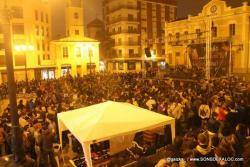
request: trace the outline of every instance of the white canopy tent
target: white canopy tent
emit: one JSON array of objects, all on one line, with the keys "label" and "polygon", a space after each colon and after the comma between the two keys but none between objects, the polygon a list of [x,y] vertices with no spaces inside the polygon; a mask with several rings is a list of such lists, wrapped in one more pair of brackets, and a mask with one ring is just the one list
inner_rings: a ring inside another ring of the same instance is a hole
[{"label": "white canopy tent", "polygon": [[58,125],[59,127],[60,141],[62,145],[62,132],[66,130],[70,131],[82,145],[85,158],[88,167],[92,167],[91,150],[90,145],[94,143],[104,141],[115,137],[128,135],[130,134],[134,134],[138,132],[163,126],[167,125],[171,125],[172,142],[175,136],[175,119],[170,117],[159,114],[133,105],[128,103],[125,103],[109,101],[102,103],[83,108],[61,113],[58,114]]}]

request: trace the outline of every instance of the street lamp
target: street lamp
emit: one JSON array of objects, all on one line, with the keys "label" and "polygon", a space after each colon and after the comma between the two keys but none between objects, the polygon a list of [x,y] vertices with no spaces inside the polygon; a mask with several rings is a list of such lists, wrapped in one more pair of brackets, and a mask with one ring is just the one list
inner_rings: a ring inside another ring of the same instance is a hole
[{"label": "street lamp", "polygon": [[89,50],[89,54],[90,68],[90,74],[92,74],[92,63],[93,51],[91,47],[89,47],[88,52]]},{"label": "street lamp", "polygon": [[5,52],[6,64],[7,75],[8,83],[8,90],[11,113],[12,141],[12,149],[14,157],[15,162],[21,163],[24,159],[25,161],[25,157],[22,140],[22,135],[19,124],[19,118],[17,110],[16,88],[16,86],[14,76],[13,60],[12,45],[12,34],[11,25],[10,12],[7,8],[7,1],[5,0],[4,3],[2,14],[3,19],[2,24],[3,31],[4,37]]}]

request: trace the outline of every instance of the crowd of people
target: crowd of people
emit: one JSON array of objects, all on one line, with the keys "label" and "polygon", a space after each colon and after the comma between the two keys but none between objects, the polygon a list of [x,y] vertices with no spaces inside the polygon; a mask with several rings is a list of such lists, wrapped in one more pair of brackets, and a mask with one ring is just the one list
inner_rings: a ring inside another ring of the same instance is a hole
[{"label": "crowd of people", "polygon": [[[23,139],[25,154],[28,155],[36,161],[37,166],[57,166],[53,153],[53,143],[58,142],[57,118],[57,113],[69,110],[103,102],[108,100],[131,103],[134,105],[156,112],[176,118],[176,130],[177,136],[173,144],[166,146],[159,162],[150,162],[144,158],[138,159],[138,166],[152,166],[156,165],[157,167],[170,166],[217,166],[231,167],[249,166],[250,162],[250,145],[248,140],[250,123],[250,95],[248,85],[239,81],[235,77],[209,80],[204,79],[192,81],[165,79],[151,79],[143,78],[141,74],[132,73],[120,74],[112,74],[105,73],[101,74],[94,74],[81,77],[73,77],[68,75],[58,79],[44,81],[17,82],[17,93],[23,95],[18,104],[19,121],[23,131]],[[10,131],[10,109],[8,105],[0,118],[0,149],[1,155],[11,154]],[[0,95],[2,99],[7,98],[7,83],[0,85]],[[202,158],[212,157],[216,157],[218,161],[190,161],[190,158]],[[228,157],[245,158],[238,161],[228,161],[220,158]],[[119,166],[119,162],[116,161],[109,166]],[[171,161],[170,157],[173,158],[180,158],[176,161]]]}]

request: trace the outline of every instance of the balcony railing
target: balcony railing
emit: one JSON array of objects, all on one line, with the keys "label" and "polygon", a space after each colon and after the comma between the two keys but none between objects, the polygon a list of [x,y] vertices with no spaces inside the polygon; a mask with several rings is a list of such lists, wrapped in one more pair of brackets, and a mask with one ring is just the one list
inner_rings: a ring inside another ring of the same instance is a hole
[{"label": "balcony railing", "polygon": [[107,12],[105,13],[109,14],[118,10],[124,9],[137,10],[137,6],[127,5],[119,5],[121,6],[114,7],[105,11]]},{"label": "balcony railing", "polygon": [[138,46],[139,44],[139,42],[124,42],[120,43],[116,43],[115,46]]},{"label": "balcony railing", "polygon": [[[177,45],[188,44],[192,43],[193,44],[197,44],[206,43],[206,37],[204,35],[200,36],[195,36],[191,35],[193,36],[185,37],[186,38],[182,37],[179,38],[173,37],[167,39],[169,45]],[[229,37],[212,37],[212,42],[217,42],[230,41],[232,38],[228,36]]]},{"label": "balcony railing", "polygon": [[118,18],[107,21],[108,24],[112,24],[123,21],[132,22],[138,22],[138,19],[134,18],[133,19],[124,17],[122,18]]},{"label": "balcony railing", "polygon": [[125,30],[119,31],[109,32],[109,35],[113,35],[126,33],[137,34],[139,34],[139,31],[135,29],[136,30]]},{"label": "balcony railing", "polygon": [[139,54],[129,54],[128,57],[131,58],[138,58],[142,56]]}]

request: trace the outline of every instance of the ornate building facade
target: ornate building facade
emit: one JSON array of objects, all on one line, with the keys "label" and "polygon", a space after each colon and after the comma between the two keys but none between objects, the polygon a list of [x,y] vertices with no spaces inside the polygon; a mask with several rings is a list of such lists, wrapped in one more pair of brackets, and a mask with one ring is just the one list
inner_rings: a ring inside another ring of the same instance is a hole
[{"label": "ornate building facade", "polygon": [[184,65],[188,67],[195,66],[206,67],[206,61],[209,60],[209,67],[211,75],[216,77],[234,74],[243,75],[250,72],[250,7],[246,1],[241,6],[235,7],[228,6],[226,2],[221,0],[212,0],[207,4],[205,5],[200,13],[196,16],[189,15],[188,18],[168,23],[166,23],[165,31],[166,45],[166,62],[171,66]]}]

